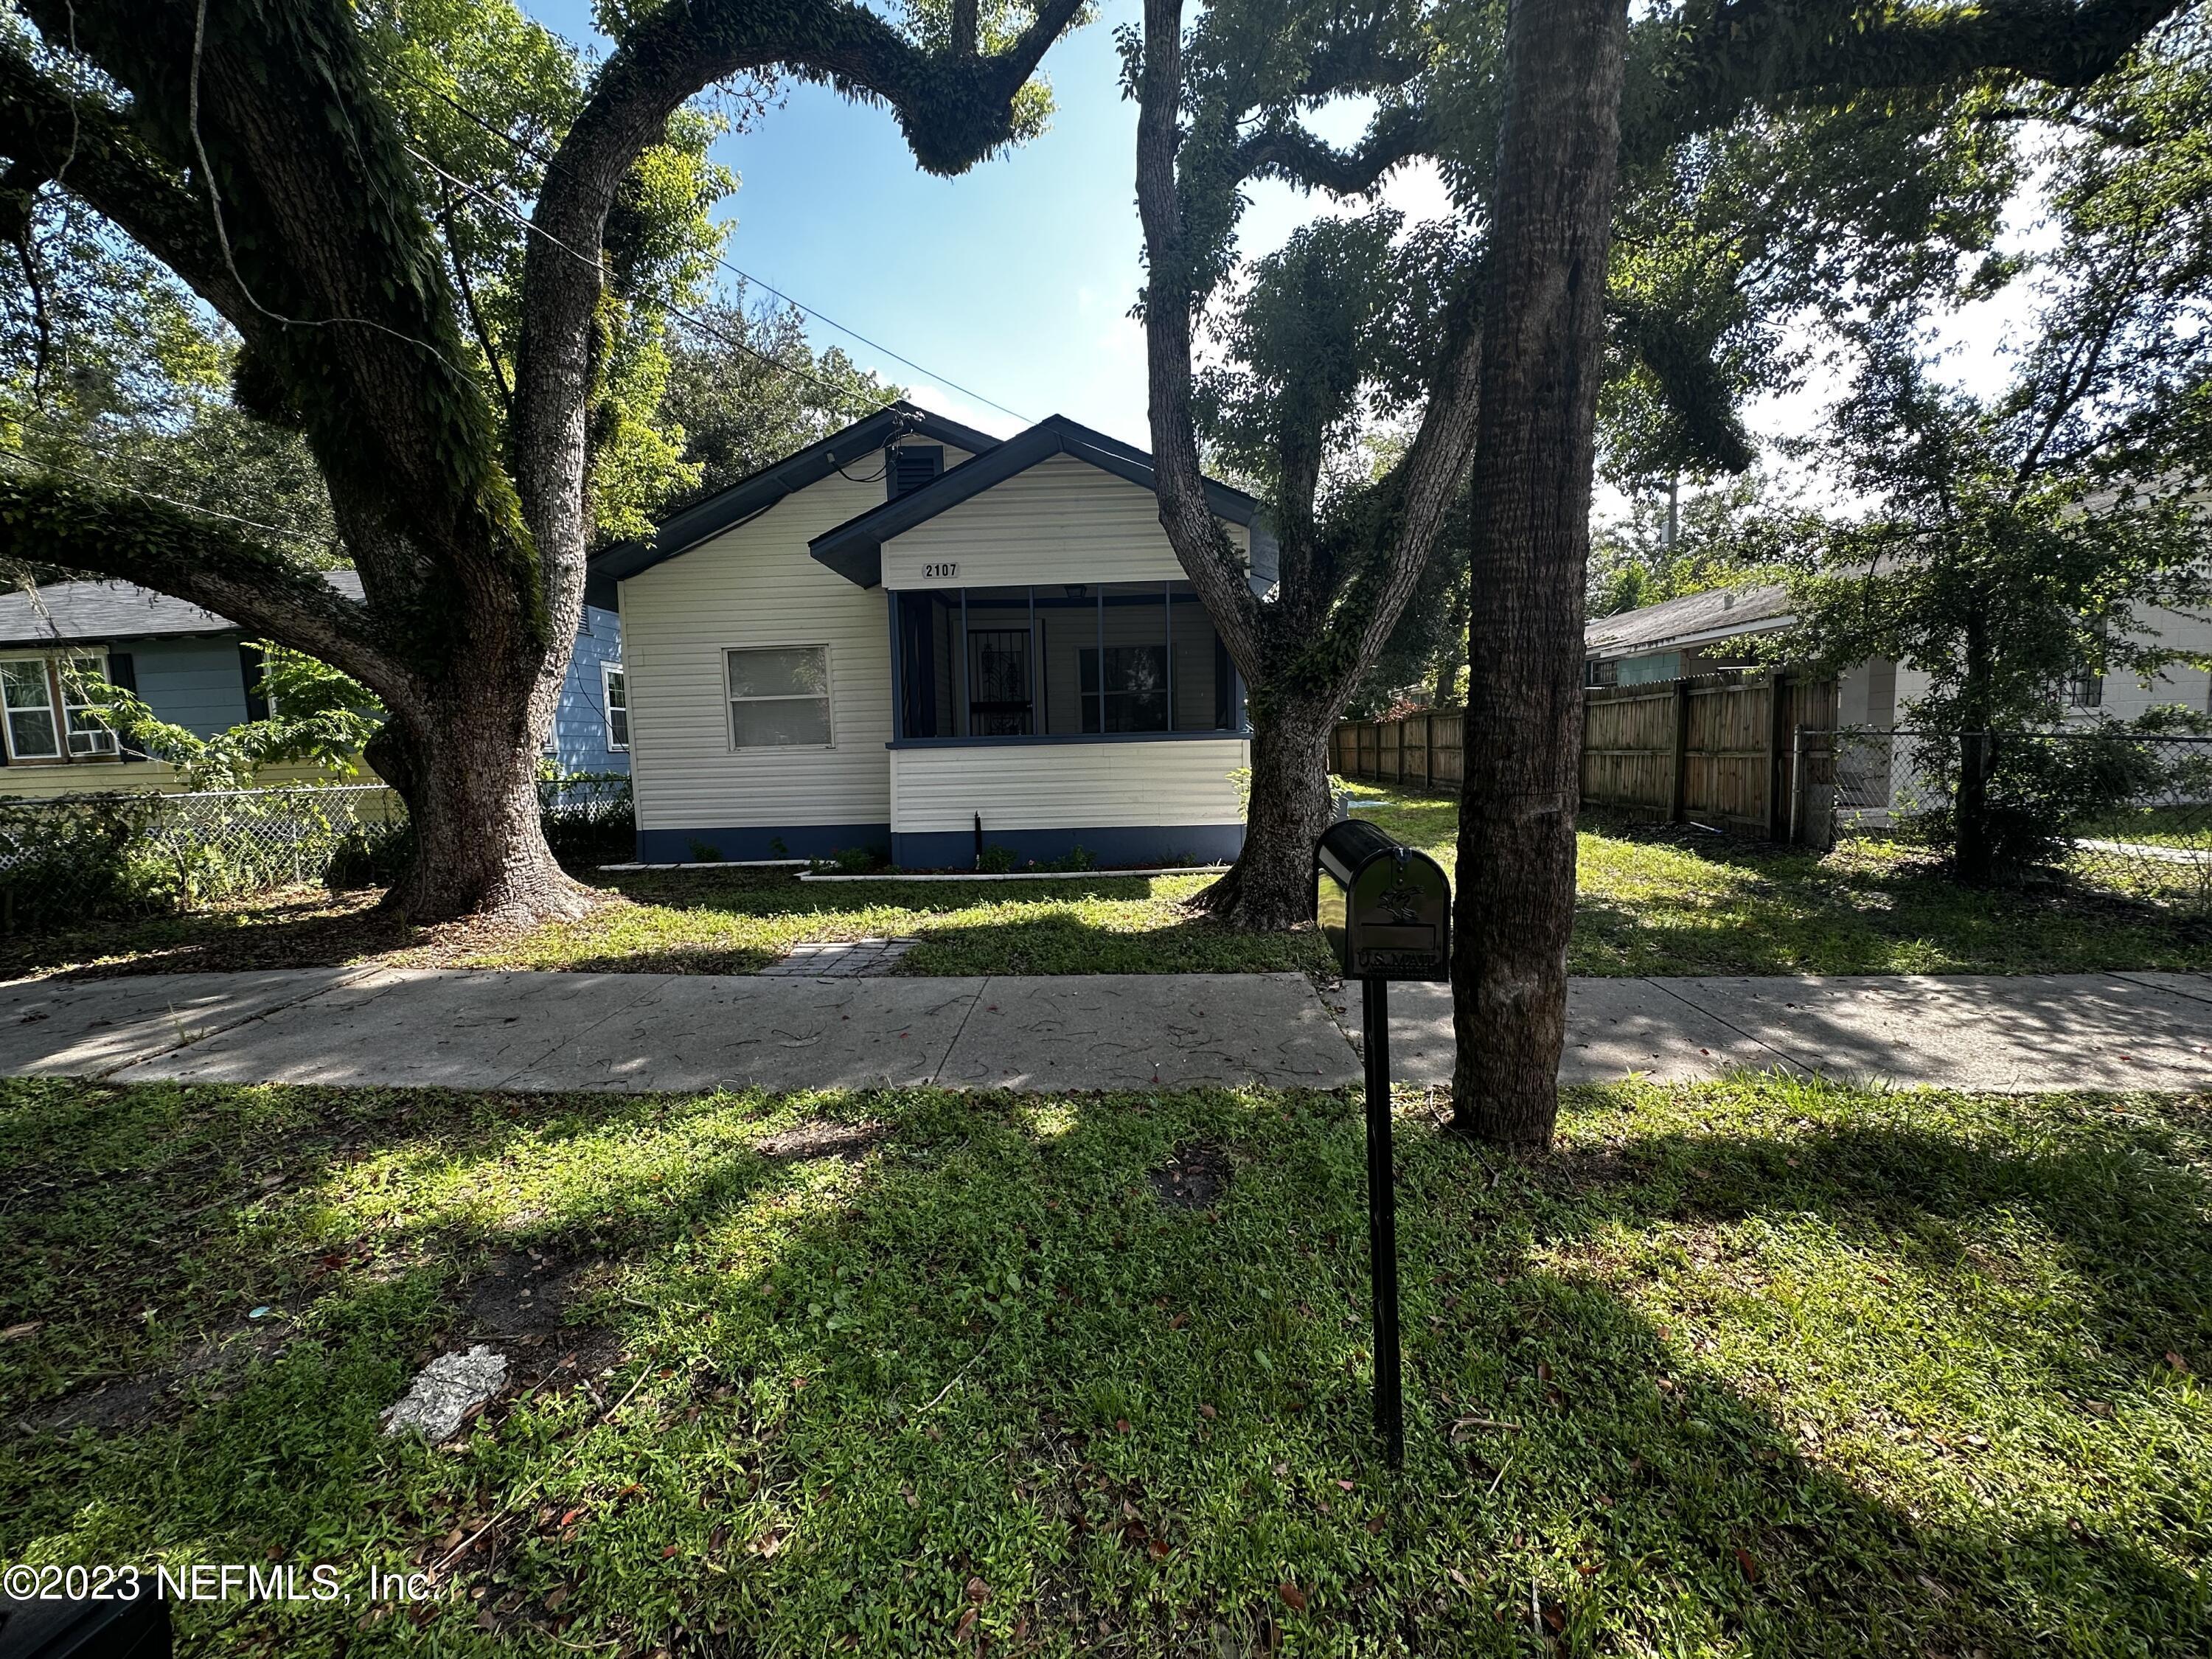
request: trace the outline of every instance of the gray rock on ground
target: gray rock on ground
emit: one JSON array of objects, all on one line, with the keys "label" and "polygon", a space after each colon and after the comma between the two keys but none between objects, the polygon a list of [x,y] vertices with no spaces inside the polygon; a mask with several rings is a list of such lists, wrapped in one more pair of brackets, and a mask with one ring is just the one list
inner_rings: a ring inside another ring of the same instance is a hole
[{"label": "gray rock on ground", "polygon": [[433,1443],[441,1442],[456,1434],[470,1411],[494,1398],[504,1384],[509,1366],[505,1356],[480,1343],[463,1353],[444,1353],[432,1359],[416,1376],[406,1395],[383,1413],[387,1436],[417,1429]]}]

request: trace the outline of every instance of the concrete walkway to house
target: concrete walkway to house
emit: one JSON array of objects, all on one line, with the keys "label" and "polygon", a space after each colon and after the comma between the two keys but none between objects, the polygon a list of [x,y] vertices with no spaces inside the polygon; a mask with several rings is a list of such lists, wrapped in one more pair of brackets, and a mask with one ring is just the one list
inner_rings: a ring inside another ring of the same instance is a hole
[{"label": "concrete walkway to house", "polygon": [[[1053,1090],[1235,1083],[1332,1087],[1358,1080],[1358,1006],[1295,975],[821,979],[365,969],[138,976],[0,985],[0,1074],[79,1076],[134,1082],[283,1083],[548,1091],[685,1091],[753,1084],[777,1090],[911,1085]],[[1571,984],[1565,1078],[1584,1083],[1640,1073],[1664,1079],[1708,1079],[1737,1067],[1818,1071],[1838,1077],[1994,1090],[2212,1088],[2212,975],[2134,973],[2036,976],[1863,976],[1577,980]],[[1444,987],[1392,987],[1394,1072],[1402,1082],[1447,1082],[1454,1045]]]}]

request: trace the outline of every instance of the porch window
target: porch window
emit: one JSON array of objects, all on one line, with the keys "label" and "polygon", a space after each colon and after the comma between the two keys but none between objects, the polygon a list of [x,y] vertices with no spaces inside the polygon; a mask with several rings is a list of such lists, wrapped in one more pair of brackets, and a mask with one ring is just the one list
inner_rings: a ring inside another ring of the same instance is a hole
[{"label": "porch window", "polygon": [[1240,708],[1234,672],[1202,604],[1187,582],[1065,583],[1012,587],[902,591],[892,594],[892,625],[897,678],[898,738],[921,740],[1111,737],[1237,731]]},{"label": "porch window", "polygon": [[602,664],[603,710],[605,715],[606,747],[611,751],[627,751],[629,744],[625,680],[622,664]]},{"label": "porch window", "polygon": [[781,747],[831,747],[832,729],[827,646],[811,645],[729,649],[726,653],[733,748]]}]

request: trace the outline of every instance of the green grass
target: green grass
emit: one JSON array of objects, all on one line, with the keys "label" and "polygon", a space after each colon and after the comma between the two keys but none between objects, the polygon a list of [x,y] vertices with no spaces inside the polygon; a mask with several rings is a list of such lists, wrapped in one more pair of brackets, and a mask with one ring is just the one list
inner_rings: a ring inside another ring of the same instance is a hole
[{"label": "green grass", "polygon": [[[2212,1511],[2212,1190],[2206,1101],[1868,1093],[1781,1080],[1574,1093],[1553,1161],[1496,1170],[1401,1101],[1409,1454],[1401,1486],[1378,1468],[1370,1433],[1360,1127],[1350,1101],[1320,1094],[606,1099],[6,1083],[0,1095],[0,1560],[337,1563],[346,1577],[437,1561],[488,1526],[418,1616],[353,1605],[183,1607],[183,1650],[222,1654],[679,1652],[1117,1654],[2160,1654],[2207,1650]],[[491,1322],[510,1329],[521,1385],[443,1449],[379,1437],[377,1416],[418,1363]],[[1152,1174],[1176,1153],[1227,1170],[1226,1190],[1191,1208],[1163,1203]],[[811,1119],[869,1126],[839,1157],[794,1157],[782,1135]],[[50,1426],[104,1382],[113,1428]],[[541,1261],[535,1310],[487,1273]]]},{"label": "green grass", "polygon": [[647,872],[610,879],[630,904],[472,952],[471,965],[725,973],[754,971],[800,941],[912,936],[923,941],[905,961],[907,971],[929,975],[1274,971],[1320,969],[1326,958],[1311,935],[1255,935],[1220,926],[1188,913],[1182,902],[1207,884],[1208,877],[1117,878],[1098,876],[1002,883],[803,883],[790,876],[729,872]]},{"label": "green grass", "polygon": [[[386,960],[405,965],[700,973],[752,973],[799,943],[890,935],[921,939],[903,970],[920,975],[1328,971],[1328,956],[1311,932],[1253,935],[1193,915],[1184,903],[1209,878],[1081,876],[1020,883],[801,882],[787,873],[700,870],[602,874],[594,878],[617,899],[584,920],[513,935],[411,931],[365,908],[368,900],[296,891],[252,905],[9,942],[0,951],[0,973],[124,968],[179,970]],[[1579,903],[1569,963],[1576,975],[2082,971],[2212,967],[2212,917],[2089,888],[1994,894],[1957,887],[1929,858],[1896,843],[1856,841],[1825,857],[1686,832],[1662,833],[1593,823],[1578,836]],[[1363,813],[1452,866],[1456,832],[1455,801],[1376,789],[1359,793]]]},{"label": "green grass", "polygon": [[[1586,823],[1577,844],[1577,912],[1568,963],[1576,975],[1717,975],[1808,973],[2007,973],[2212,969],[2212,921],[2110,893],[2053,889],[1995,893],[1958,886],[1929,856],[1895,842],[1850,841],[1826,855],[1689,832],[1671,834],[1601,823]],[[1382,803],[1358,810],[1455,870],[1457,805],[1449,799],[1361,789],[1354,800]]]}]

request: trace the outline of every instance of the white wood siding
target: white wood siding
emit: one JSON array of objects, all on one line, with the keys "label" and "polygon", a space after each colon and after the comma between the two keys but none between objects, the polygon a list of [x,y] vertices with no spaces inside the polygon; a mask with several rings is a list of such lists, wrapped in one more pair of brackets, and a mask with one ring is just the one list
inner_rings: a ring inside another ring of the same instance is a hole
[{"label": "white wood siding", "polygon": [[[787,498],[763,514],[621,584],[622,610],[636,821],[642,830],[889,823],[890,707],[887,603],[883,591],[861,589],[811,557],[808,540],[884,501],[884,457],[868,456]],[[830,647],[832,747],[733,750],[722,653],[732,647],[819,644]],[[968,458],[963,451],[946,449],[947,468]]]},{"label": "white wood siding", "polygon": [[[1182,580],[1184,574],[1158,520],[1157,499],[1151,490],[1063,453],[1053,456],[884,544],[882,570],[886,588],[975,587],[1042,583]],[[1249,556],[1249,538],[1243,526],[1224,525],[1234,546]],[[957,564],[955,577],[923,578],[925,564]]]},{"label": "white wood siding", "polygon": [[[2075,718],[2087,719],[2098,715],[2130,720],[2154,708],[2178,704],[2200,714],[2212,712],[2212,679],[2203,669],[2183,664],[2168,665],[2146,688],[2133,672],[2114,672],[2104,677],[2101,703],[2097,708],[2069,710]],[[2144,617],[2158,644],[2192,653],[2212,655],[2212,622],[2190,612],[2154,607]]]},{"label": "white wood siding", "polygon": [[1070,744],[1016,744],[891,750],[892,827],[898,834],[969,830],[975,813],[982,813],[985,831],[1001,830],[1237,823],[1243,818],[1229,772],[1249,765],[1248,743],[1238,738]]}]

